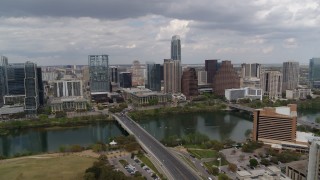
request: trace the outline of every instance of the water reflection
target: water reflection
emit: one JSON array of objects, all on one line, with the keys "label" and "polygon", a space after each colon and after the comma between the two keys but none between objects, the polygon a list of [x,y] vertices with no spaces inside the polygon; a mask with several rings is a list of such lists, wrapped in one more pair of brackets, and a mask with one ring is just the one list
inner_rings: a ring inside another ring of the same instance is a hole
[{"label": "water reflection", "polygon": [[0,138],[0,155],[11,156],[18,153],[34,152],[33,153],[58,151],[62,145],[69,145],[78,144],[84,146],[92,144],[98,141],[108,142],[111,137],[118,136],[124,133],[116,124],[117,123],[113,122],[108,123],[99,123],[82,127],[71,128],[55,129],[35,129],[24,131],[17,131],[13,132],[9,135]]},{"label": "water reflection", "polygon": [[205,113],[191,114],[175,115],[170,117],[160,118],[150,118],[143,120],[139,122],[147,131],[155,137],[160,140],[166,138],[170,136],[176,135],[180,137],[187,134],[198,132],[205,134],[211,139],[222,140],[229,138],[236,141],[241,141],[245,140],[245,131],[252,128],[252,123],[249,116],[244,114],[228,112],[214,112],[212,113]]}]

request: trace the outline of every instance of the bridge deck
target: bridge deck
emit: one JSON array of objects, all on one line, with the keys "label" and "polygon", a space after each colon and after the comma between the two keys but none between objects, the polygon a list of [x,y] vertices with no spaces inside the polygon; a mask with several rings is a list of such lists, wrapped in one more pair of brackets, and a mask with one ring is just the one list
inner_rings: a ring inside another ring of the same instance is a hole
[{"label": "bridge deck", "polygon": [[163,167],[165,172],[169,173],[167,175],[169,179],[180,180],[193,180],[200,179],[197,175],[193,174],[193,172],[185,166],[182,162],[169,152],[169,150],[153,137],[126,115],[122,116],[120,116],[114,115],[115,119],[131,134],[135,135],[138,141],[148,153],[156,158],[160,164],[161,167]]}]

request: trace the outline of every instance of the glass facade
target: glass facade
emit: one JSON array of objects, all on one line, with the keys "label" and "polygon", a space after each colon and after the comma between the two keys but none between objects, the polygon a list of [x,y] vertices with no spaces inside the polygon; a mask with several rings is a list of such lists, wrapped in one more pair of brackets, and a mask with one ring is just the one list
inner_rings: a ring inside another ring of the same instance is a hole
[{"label": "glass facade", "polygon": [[181,44],[180,37],[177,35],[176,35],[172,37],[171,44],[171,59],[176,60],[181,60]]},{"label": "glass facade", "polygon": [[110,90],[109,68],[108,57],[108,55],[89,55],[88,58],[89,69],[90,79],[90,86],[91,92],[109,92]]},{"label": "glass facade", "polygon": [[0,56],[0,108],[3,105],[4,101],[3,97],[7,94],[8,90],[7,79],[7,73],[8,59],[5,57],[4,56]]},{"label": "glass facade", "polygon": [[7,72],[8,90],[8,94],[11,95],[21,95],[25,94],[24,82],[25,76],[25,64],[23,63],[15,63],[13,64],[9,64],[7,68]]},{"label": "glass facade", "polygon": [[147,88],[153,91],[161,91],[161,66],[160,64],[148,63],[147,64],[147,79],[146,88]]},{"label": "glass facade", "polygon": [[320,87],[320,58],[312,58],[311,60],[310,58],[309,67],[309,78],[310,86],[311,88],[315,88],[319,89]]},{"label": "glass facade", "polygon": [[39,105],[38,88],[37,69],[37,65],[34,63],[30,62],[26,62],[25,65],[25,77],[24,81],[25,91],[25,112],[28,114],[26,115],[36,114]]},{"label": "glass facade", "polygon": [[123,72],[119,74],[119,77],[120,87],[125,88],[131,88],[132,86],[132,73],[128,72]]}]

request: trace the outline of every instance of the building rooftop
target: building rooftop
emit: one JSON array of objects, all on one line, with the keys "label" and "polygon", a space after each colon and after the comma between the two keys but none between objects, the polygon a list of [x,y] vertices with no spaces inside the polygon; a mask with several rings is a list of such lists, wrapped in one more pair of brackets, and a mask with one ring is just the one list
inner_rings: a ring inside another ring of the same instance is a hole
[{"label": "building rooftop", "polygon": [[287,166],[299,171],[305,174],[307,174],[308,164],[308,160],[303,160],[299,161],[295,161],[288,163],[287,162]]},{"label": "building rooftop", "polygon": [[242,170],[244,171],[238,171],[236,172],[240,177],[251,176],[251,175],[248,171]]},{"label": "building rooftop", "polygon": [[24,112],[24,107],[22,106],[4,106],[0,108],[0,115],[10,114],[21,113],[19,112]]},{"label": "building rooftop", "polygon": [[150,89],[144,88],[123,88],[123,91],[129,93],[135,94],[139,93],[143,93],[152,92]]},{"label": "building rooftop", "polygon": [[305,132],[296,131],[296,140],[297,142],[301,142],[308,143],[309,140],[315,137],[313,133],[309,133]]},{"label": "building rooftop", "polygon": [[78,102],[83,102],[88,100],[82,97],[61,97],[59,98],[55,98],[51,99],[51,104],[60,103],[73,101]]}]

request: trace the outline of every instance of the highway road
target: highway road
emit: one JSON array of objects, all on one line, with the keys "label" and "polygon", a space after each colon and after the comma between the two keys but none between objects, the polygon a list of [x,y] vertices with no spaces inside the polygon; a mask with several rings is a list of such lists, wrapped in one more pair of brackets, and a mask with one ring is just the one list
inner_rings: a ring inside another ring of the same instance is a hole
[{"label": "highway road", "polygon": [[170,173],[171,177],[170,179],[172,178],[175,180],[195,180],[200,178],[194,174],[179,160],[170,153],[168,149],[159,142],[132,120],[125,115],[115,115],[131,132],[133,132],[137,139],[139,139],[152,153],[161,163],[161,167],[162,166]]},{"label": "highway road", "polygon": [[320,129],[320,124],[318,123],[309,121],[301,120],[298,119],[297,122],[298,124],[308,126],[314,129]]}]

